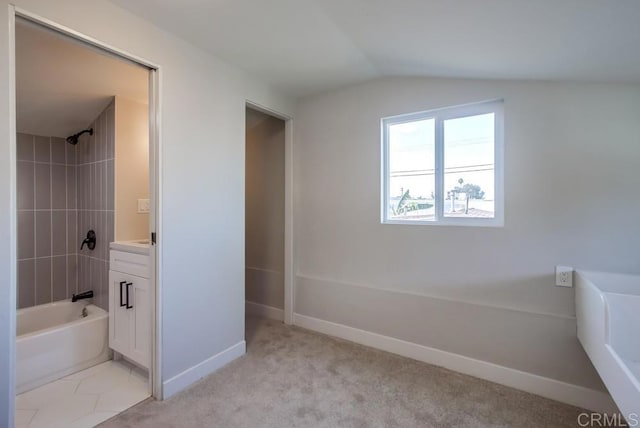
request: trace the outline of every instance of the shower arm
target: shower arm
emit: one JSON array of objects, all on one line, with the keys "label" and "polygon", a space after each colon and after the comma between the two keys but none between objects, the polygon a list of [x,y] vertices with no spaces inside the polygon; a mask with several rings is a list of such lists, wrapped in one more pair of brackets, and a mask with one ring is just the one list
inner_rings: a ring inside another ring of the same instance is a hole
[{"label": "shower arm", "polygon": [[89,133],[89,135],[93,135],[94,132],[92,127],[79,132],[66,138],[67,142],[73,145],[75,145],[78,143],[79,137],[85,133]]}]

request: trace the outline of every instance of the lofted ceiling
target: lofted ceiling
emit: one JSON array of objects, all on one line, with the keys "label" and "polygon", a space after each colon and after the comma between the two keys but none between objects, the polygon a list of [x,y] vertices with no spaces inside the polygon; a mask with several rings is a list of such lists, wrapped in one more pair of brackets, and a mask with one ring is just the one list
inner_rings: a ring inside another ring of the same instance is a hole
[{"label": "lofted ceiling", "polygon": [[258,76],[291,96],[303,96],[382,76],[431,76],[472,78],[561,80],[640,83],[640,0],[290,0],[110,0],[115,3],[225,60]]},{"label": "lofted ceiling", "polygon": [[66,137],[83,129],[93,121],[105,108],[113,96],[118,95],[143,103],[148,103],[148,71],[142,67],[120,59],[56,33],[25,21],[19,20],[16,24],[16,120],[18,132],[47,136]]}]

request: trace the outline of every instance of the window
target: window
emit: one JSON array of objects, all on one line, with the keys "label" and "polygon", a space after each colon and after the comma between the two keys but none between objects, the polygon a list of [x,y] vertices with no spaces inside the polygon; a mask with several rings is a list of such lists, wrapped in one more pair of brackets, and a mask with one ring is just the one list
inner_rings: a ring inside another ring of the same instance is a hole
[{"label": "window", "polygon": [[386,118],[382,119],[383,159],[382,200],[382,223],[499,226],[503,225],[503,206],[502,101],[492,101]]}]

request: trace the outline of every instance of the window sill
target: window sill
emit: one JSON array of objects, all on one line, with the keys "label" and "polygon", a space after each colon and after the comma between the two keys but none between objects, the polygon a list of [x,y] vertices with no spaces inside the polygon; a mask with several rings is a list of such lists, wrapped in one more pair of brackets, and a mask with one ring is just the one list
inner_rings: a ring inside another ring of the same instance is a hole
[{"label": "window sill", "polygon": [[500,219],[495,218],[491,219],[462,219],[459,218],[455,219],[448,219],[437,221],[427,221],[405,220],[385,220],[381,221],[381,225],[401,225],[424,226],[445,226],[452,227],[450,226],[473,227],[479,227],[500,228],[504,227],[504,222]]}]

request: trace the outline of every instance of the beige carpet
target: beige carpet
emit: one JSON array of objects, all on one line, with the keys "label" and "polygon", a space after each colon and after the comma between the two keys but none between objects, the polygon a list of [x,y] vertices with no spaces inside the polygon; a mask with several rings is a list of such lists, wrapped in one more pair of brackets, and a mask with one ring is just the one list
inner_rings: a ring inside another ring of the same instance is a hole
[{"label": "beige carpet", "polygon": [[451,371],[268,320],[247,319],[247,354],[183,392],[164,402],[146,401],[104,423],[102,427],[160,428],[167,427],[488,427],[575,427],[580,409]]}]

